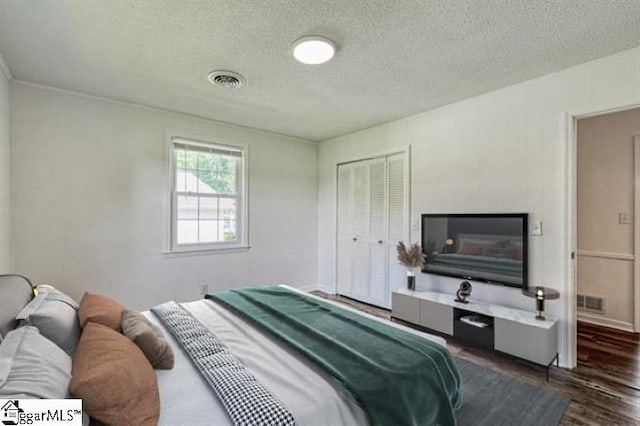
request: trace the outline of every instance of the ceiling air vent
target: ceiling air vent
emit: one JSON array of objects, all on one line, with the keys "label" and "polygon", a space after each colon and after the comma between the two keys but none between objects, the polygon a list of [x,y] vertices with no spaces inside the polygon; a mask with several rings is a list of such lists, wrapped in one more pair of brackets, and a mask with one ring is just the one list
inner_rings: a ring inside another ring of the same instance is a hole
[{"label": "ceiling air vent", "polygon": [[209,82],[218,87],[227,88],[241,88],[246,84],[246,80],[240,74],[230,71],[219,70],[221,71],[213,71],[209,73],[208,78]]}]

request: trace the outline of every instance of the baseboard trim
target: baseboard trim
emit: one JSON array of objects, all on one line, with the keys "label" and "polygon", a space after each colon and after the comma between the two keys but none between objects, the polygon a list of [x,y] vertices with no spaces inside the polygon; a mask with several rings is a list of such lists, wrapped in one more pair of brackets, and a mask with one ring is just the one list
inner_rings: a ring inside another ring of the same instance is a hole
[{"label": "baseboard trim", "polygon": [[328,288],[321,286],[319,286],[315,289],[329,295],[333,295],[337,294],[335,290],[335,288]]},{"label": "baseboard trim", "polygon": [[316,285],[306,285],[308,286],[294,287],[301,291],[305,292],[309,292],[321,289]]},{"label": "baseboard trim", "polygon": [[618,320],[600,317],[579,311],[577,320],[580,321],[596,325],[612,328],[623,331],[628,332],[635,333],[634,329],[633,324]]}]

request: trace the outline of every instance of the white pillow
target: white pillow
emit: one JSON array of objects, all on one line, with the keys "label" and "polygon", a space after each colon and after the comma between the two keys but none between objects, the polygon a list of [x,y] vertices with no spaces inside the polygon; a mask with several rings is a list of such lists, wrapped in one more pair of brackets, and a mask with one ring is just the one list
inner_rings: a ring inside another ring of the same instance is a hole
[{"label": "white pillow", "polygon": [[0,345],[0,399],[6,399],[18,395],[29,398],[46,398],[60,399],[68,397],[68,388],[71,376],[72,359],[58,346],[41,335],[35,327],[28,326],[19,328],[8,333]]},{"label": "white pillow", "polygon": [[17,326],[16,314],[20,312],[33,298],[33,290],[30,281],[22,276],[12,275],[0,275],[0,340]]}]

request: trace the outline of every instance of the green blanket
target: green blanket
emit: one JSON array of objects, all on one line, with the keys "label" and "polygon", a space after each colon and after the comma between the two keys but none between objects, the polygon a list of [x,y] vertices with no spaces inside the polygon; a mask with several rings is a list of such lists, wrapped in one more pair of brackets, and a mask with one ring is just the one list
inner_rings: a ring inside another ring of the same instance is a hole
[{"label": "green blanket", "polygon": [[371,425],[403,426],[408,425],[456,425],[454,412],[462,403],[460,375],[447,349],[438,344],[406,331],[281,287],[273,286],[263,286],[233,290],[206,296],[238,313],[287,343],[340,382],[366,412]]}]

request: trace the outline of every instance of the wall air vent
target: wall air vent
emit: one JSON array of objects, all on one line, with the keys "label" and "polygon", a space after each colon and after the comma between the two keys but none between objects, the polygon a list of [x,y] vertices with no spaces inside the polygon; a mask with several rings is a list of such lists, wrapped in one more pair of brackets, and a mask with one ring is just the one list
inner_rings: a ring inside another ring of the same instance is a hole
[{"label": "wall air vent", "polygon": [[600,297],[577,294],[577,308],[580,310],[594,312],[604,314],[604,298]]},{"label": "wall air vent", "polygon": [[244,77],[237,73],[230,71],[218,70],[220,71],[213,71],[208,74],[208,78],[209,82],[215,86],[225,88],[234,88],[234,89],[243,87],[246,83]]}]

